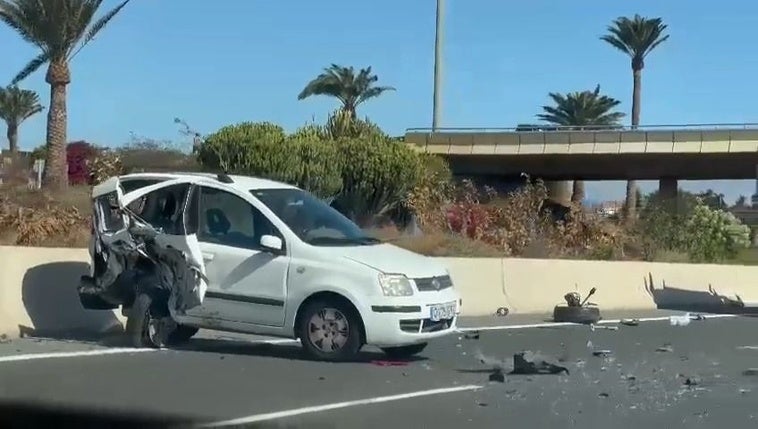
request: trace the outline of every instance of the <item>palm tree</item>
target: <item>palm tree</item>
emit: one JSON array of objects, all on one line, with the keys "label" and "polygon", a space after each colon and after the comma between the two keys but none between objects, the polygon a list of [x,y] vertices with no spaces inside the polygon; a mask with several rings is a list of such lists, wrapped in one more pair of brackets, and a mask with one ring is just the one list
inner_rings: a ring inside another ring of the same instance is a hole
[{"label": "palm tree", "polygon": [[[667,27],[660,18],[646,18],[636,14],[632,18],[620,17],[613,21],[611,25],[607,27],[608,34],[604,35],[601,39],[631,57],[631,66],[633,73],[632,127],[636,128],[640,123],[641,95],[641,78],[646,56],[662,43],[668,39],[670,35],[664,34]],[[636,215],[635,193],[637,188],[636,181],[630,179],[627,183],[626,198],[626,219],[633,219]]]},{"label": "palm tree", "polygon": [[43,107],[39,103],[39,97],[37,93],[33,91],[20,89],[14,85],[7,88],[0,88],[0,118],[6,122],[7,128],[7,136],[9,143],[11,154],[14,155],[18,152],[18,128],[25,120],[42,111]]},{"label": "palm tree", "polygon": [[298,101],[314,95],[327,95],[338,99],[342,104],[342,110],[349,113],[354,120],[357,116],[356,111],[357,106],[370,99],[377,97],[387,91],[394,91],[395,87],[385,86],[373,86],[379,80],[376,75],[372,74],[371,67],[361,69],[356,76],[353,66],[345,67],[332,64],[314,79],[310,81],[298,96]]},{"label": "palm tree", "polygon": [[[619,100],[600,94],[600,87],[598,84],[593,91],[571,92],[566,94],[548,93],[555,106],[542,106],[543,113],[536,115],[539,119],[554,125],[570,129],[597,128],[610,128],[617,127],[625,114],[613,110],[620,104]],[[574,180],[571,201],[581,205],[585,195],[584,180]]]},{"label": "palm tree", "polygon": [[69,63],[78,52],[92,40],[130,0],[125,0],[97,20],[93,20],[103,0],[0,0],[0,20],[16,31],[23,39],[39,48],[41,52],[24,67],[11,82],[12,85],[21,81],[45,64],[49,64],[46,75],[46,81],[50,86],[50,107],[48,112],[46,144],[48,149],[43,184],[47,187],[67,187],[66,143],[67,137],[67,126],[66,87],[71,81]]}]

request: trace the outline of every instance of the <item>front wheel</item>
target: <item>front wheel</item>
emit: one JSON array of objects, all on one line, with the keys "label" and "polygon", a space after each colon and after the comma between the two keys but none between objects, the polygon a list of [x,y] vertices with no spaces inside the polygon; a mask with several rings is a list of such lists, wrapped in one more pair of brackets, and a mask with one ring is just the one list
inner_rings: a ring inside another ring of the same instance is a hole
[{"label": "front wheel", "polygon": [[389,357],[395,359],[406,359],[418,354],[422,352],[426,347],[428,343],[420,343],[406,346],[390,347],[382,348],[382,351]]},{"label": "front wheel", "polygon": [[309,356],[318,360],[331,361],[349,361],[356,357],[362,346],[361,330],[360,326],[361,322],[360,317],[355,310],[342,301],[333,299],[314,301],[308,304],[303,313],[298,326],[298,334],[304,349]]}]

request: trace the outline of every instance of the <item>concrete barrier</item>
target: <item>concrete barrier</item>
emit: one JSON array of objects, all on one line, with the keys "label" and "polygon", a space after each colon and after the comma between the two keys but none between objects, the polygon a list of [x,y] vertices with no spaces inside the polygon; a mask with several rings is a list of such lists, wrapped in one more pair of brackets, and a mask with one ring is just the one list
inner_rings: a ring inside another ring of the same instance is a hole
[{"label": "concrete barrier", "polygon": [[33,329],[40,335],[56,337],[70,337],[87,336],[112,330],[123,326],[120,314],[113,311],[86,311],[80,305],[76,289],[81,275],[89,273],[89,257],[87,249],[39,248],[0,246],[0,332],[13,337],[28,329]]},{"label": "concrete barrier", "polygon": [[[735,311],[728,303],[739,298],[746,302],[758,302],[758,267],[730,265],[687,264],[496,258],[439,258],[448,268],[455,284],[463,298],[463,316],[493,315],[498,307],[507,307],[512,314],[549,314],[555,304],[563,302],[563,294],[575,290],[585,295],[590,288],[597,287],[597,293],[590,301],[598,304],[602,311],[668,309],[717,312]],[[124,321],[119,311],[91,311],[82,309],[76,292],[79,276],[89,271],[89,256],[86,249],[37,248],[0,246],[0,332],[16,337],[21,329],[32,328],[42,334],[54,336],[91,335],[121,327]]]}]

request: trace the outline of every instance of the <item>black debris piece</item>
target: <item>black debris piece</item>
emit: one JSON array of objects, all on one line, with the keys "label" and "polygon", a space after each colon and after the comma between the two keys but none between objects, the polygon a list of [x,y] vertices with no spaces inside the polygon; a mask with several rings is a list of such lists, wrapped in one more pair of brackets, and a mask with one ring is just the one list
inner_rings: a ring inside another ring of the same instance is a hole
[{"label": "black debris piece", "polygon": [[613,351],[609,350],[597,350],[592,352],[593,356],[600,357],[606,357],[611,355]]},{"label": "black debris piece", "polygon": [[526,351],[524,352],[513,354],[513,369],[509,374],[527,375],[550,374],[559,374],[565,372],[568,376],[569,370],[565,367],[554,364],[538,358],[531,351]]},{"label": "black debris piece", "polygon": [[697,377],[687,377],[684,383],[684,385],[689,386],[696,386],[700,384],[701,382],[701,380]]},{"label": "black debris piece", "polygon": [[468,332],[464,334],[464,338],[466,339],[473,340],[479,340],[480,336],[480,332],[478,331],[471,331],[473,332]]},{"label": "black debris piece", "polygon": [[639,320],[637,319],[621,319],[620,322],[622,325],[629,326],[638,326],[639,324]]},{"label": "black debris piece", "polygon": [[321,376],[319,376],[318,379],[320,381],[322,381],[326,379],[325,377]]},{"label": "black debris piece", "polygon": [[489,405],[486,403],[482,402],[478,402],[477,405],[481,407],[486,407]]},{"label": "black debris piece", "polygon": [[501,382],[501,383],[505,382],[505,376],[501,369],[495,369],[489,376],[489,381],[492,382]]},{"label": "black debris piece", "polygon": [[610,395],[609,394],[605,392],[602,392],[598,394],[598,397],[601,398],[609,398]]},{"label": "black debris piece", "polygon": [[496,311],[496,315],[502,317],[507,316],[509,313],[509,309],[505,307],[499,307]]},{"label": "black debris piece", "polygon": [[747,376],[758,376],[758,368],[750,368],[744,371],[743,371],[742,375]]}]

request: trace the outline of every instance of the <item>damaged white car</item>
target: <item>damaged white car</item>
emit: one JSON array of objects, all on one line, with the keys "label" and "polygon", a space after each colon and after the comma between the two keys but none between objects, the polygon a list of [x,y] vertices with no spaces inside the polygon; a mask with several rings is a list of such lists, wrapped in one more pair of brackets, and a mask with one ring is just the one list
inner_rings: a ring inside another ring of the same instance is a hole
[{"label": "damaged white car", "polygon": [[190,339],[200,328],[294,338],[298,338],[310,357],[326,360],[348,360],[354,358],[364,344],[377,346],[393,357],[407,357],[421,352],[429,340],[453,332],[462,302],[445,267],[434,260],[374,239],[332,207],[304,190],[282,183],[242,176],[179,173],[175,174],[141,173],[112,178],[93,188],[92,275],[83,276],[78,295],[85,309],[121,309],[127,320],[127,333],[135,347],[161,347]]}]

